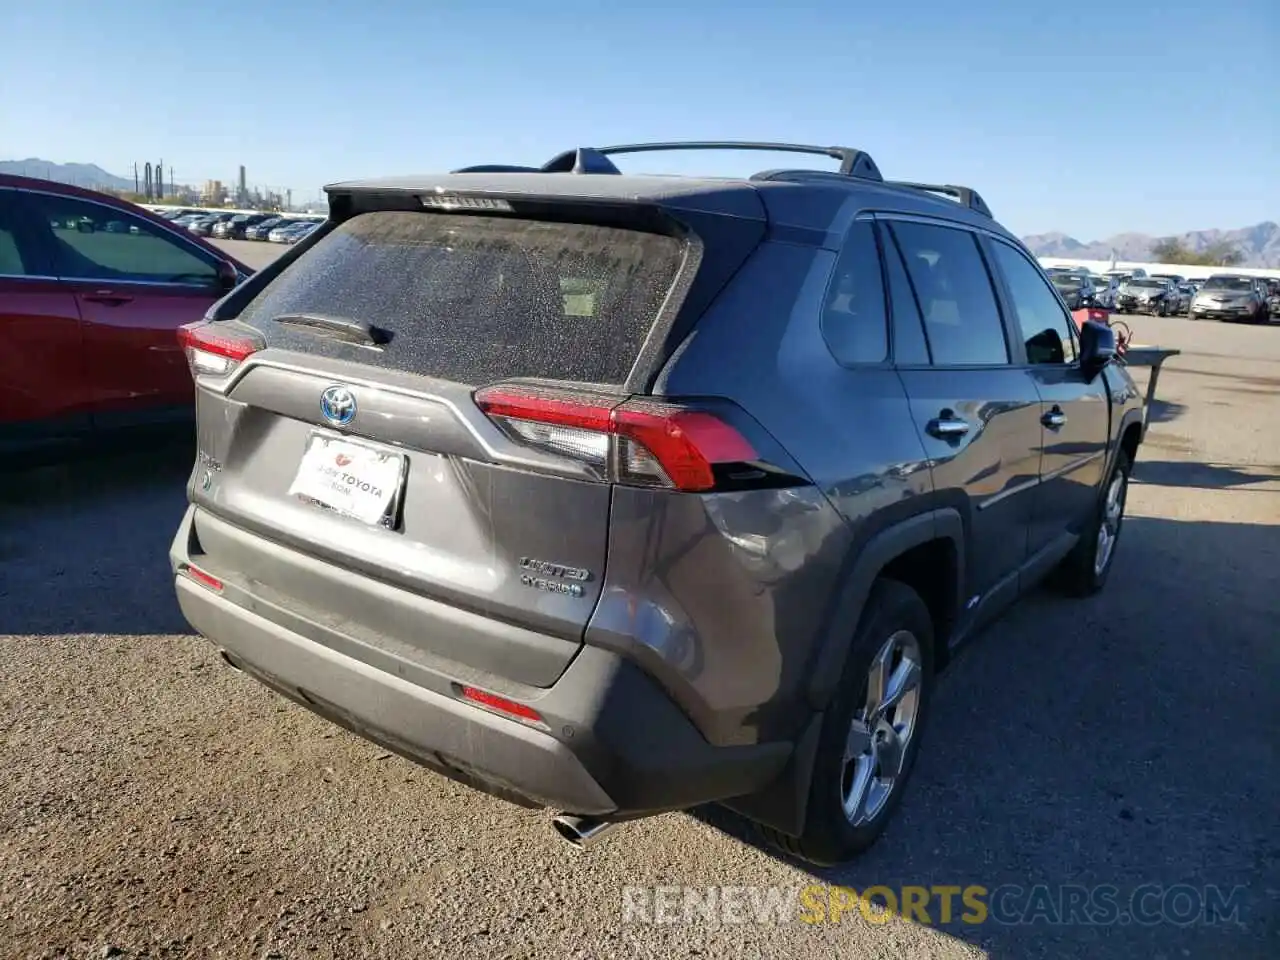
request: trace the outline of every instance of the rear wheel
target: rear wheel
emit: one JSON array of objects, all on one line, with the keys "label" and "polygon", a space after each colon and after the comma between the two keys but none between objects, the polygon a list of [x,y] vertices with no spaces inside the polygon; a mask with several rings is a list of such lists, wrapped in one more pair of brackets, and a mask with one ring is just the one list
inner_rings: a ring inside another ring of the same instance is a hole
[{"label": "rear wheel", "polygon": [[1054,580],[1063,591],[1074,596],[1083,597],[1095,594],[1105,586],[1115,555],[1115,551],[1123,524],[1129,478],[1132,464],[1128,454],[1122,449],[1117,454],[1116,462],[1099,501],[1095,515],[1074,548],[1064,559],[1055,574]]},{"label": "rear wheel", "polygon": [[903,793],[915,761],[933,687],[934,642],[933,627],[927,607],[915,591],[898,581],[882,580],[874,585],[855,636],[837,693],[825,714],[810,789],[804,833],[798,838],[763,827],[766,838],[784,852],[816,864],[831,865],[849,861],[873,845],[884,830]]}]

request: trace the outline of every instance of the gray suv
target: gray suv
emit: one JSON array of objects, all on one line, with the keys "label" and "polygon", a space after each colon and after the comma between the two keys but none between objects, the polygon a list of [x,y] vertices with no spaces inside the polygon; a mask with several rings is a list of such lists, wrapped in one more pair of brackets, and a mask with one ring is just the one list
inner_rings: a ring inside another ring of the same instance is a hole
[{"label": "gray suv", "polygon": [[[1045,577],[1082,596],[1106,583],[1121,528],[1129,471],[1143,434],[1143,405],[1105,324],[1075,322],[1045,272],[970,188],[886,181],[868,155],[852,148],[700,142],[571,150],[538,169],[493,164],[441,175],[330,185],[328,221],[180,334],[197,387],[198,453],[171,559],[183,614],[232,664],[313,711],[434,770],[513,802],[556,809],[560,835],[581,844],[622,820],[719,801],[758,824],[782,850],[822,865],[846,861],[874,843],[897,803],[915,761],[937,676],[962,641]],[[612,155],[698,147],[830,155],[839,171],[775,169],[741,180],[621,174]]]}]

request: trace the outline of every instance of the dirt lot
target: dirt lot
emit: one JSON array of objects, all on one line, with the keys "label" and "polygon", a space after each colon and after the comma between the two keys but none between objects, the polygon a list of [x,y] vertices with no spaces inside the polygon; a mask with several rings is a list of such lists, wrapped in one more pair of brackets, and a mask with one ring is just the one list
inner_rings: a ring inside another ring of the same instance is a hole
[{"label": "dirt lot", "polygon": [[[1114,577],[1105,595],[1080,605],[1037,594],[990,628],[945,677],[912,789],[883,843],[852,868],[815,875],[758,847],[722,814],[670,815],[627,826],[581,854],[556,841],[544,817],[474,794],[330,727],[226,668],[206,643],[188,635],[176,608],[164,554],[181,512],[190,450],[156,450],[22,475],[0,487],[0,957],[309,957],[829,957],[1264,957],[1280,942],[1280,600],[1280,330],[1138,318],[1142,339],[1183,347],[1161,380],[1162,403],[1139,463]],[[893,921],[880,925],[847,913],[840,924],[770,923],[623,923],[624,885],[783,886],[815,884],[1115,885],[1123,899],[1142,884],[1240,887],[1238,923],[986,924]]]}]

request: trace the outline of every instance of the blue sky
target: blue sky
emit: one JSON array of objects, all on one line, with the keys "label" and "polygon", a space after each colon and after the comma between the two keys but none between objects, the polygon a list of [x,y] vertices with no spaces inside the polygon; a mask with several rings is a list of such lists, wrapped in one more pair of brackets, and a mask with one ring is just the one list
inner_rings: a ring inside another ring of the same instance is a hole
[{"label": "blue sky", "polygon": [[[570,146],[663,139],[754,139],[846,144],[870,151],[888,177],[970,184],[981,191],[1003,223],[1022,234],[1061,230],[1086,241],[1126,230],[1159,234],[1280,220],[1280,9],[1275,0],[1021,2],[922,0],[907,3],[807,2],[513,2],[230,0],[200,4],[152,0],[13,0],[0,15],[6,90],[0,106],[0,158],[93,162],[124,176],[139,162],[162,157],[180,181],[231,180],[242,162],[252,184],[293,187],[296,201],[335,179],[437,170],[475,162],[539,163]],[[794,161],[720,154],[634,158],[628,170],[738,174]]]}]

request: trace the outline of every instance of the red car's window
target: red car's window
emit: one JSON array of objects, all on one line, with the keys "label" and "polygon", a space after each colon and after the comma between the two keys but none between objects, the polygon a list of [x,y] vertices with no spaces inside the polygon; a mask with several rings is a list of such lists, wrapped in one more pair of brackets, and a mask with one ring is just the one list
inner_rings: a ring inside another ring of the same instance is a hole
[{"label": "red car's window", "polygon": [[203,258],[195,248],[147,221],[115,208],[72,198],[32,194],[31,200],[50,227],[56,266],[59,276],[77,279],[211,285],[217,283],[217,267],[211,258]]}]

